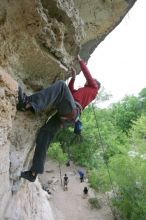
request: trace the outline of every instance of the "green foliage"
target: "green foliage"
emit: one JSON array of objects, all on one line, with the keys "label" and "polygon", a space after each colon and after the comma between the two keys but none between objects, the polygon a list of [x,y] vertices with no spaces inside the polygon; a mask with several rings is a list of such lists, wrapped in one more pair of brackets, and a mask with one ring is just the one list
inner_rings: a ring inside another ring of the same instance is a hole
[{"label": "green foliage", "polygon": [[51,147],[49,148],[48,153],[49,157],[59,162],[59,164],[65,164],[68,160],[67,154],[65,152],[64,154],[60,145],[60,143],[53,143]]},{"label": "green foliage", "polygon": [[[146,205],[145,201],[146,195],[146,175],[145,177],[146,170],[145,161],[139,157],[131,158],[127,155],[118,155],[111,158],[108,165],[109,173],[107,172],[107,168],[108,167],[104,166],[98,170],[94,170],[90,171],[89,176],[89,180],[92,187],[99,191],[108,191],[114,188],[116,195],[112,200],[114,206],[118,209],[122,216],[122,219],[129,220],[146,219]],[[110,177],[109,176],[110,173]]]},{"label": "green foliage", "polygon": [[146,88],[144,88],[140,91],[139,96],[139,98],[146,98]]},{"label": "green foliage", "polygon": [[131,139],[131,142],[134,146],[134,150],[139,152],[140,153],[141,153],[145,154],[146,150],[146,115],[142,115],[134,124],[130,132],[131,136],[130,141]]},{"label": "green foliage", "polygon": [[[86,112],[85,110],[84,117],[86,118],[86,122],[84,119],[85,132],[86,132],[84,136],[88,137],[89,135],[88,134],[93,135],[89,137],[91,137],[92,141],[95,145],[96,146],[93,151],[94,152],[92,153],[97,155],[97,149],[105,160],[107,161],[110,157],[116,155],[114,154],[119,154],[127,152],[128,146],[129,145],[127,137],[121,130],[117,129],[117,128],[113,122],[113,117],[112,119],[111,111],[95,109],[96,119],[93,113],[93,109],[90,107]],[[93,140],[97,141],[94,143]],[[87,145],[90,146],[91,148],[91,145]],[[87,139],[86,142],[87,144]],[[94,156],[95,159],[95,155]]]},{"label": "green foliage", "polygon": [[145,201],[146,195],[146,179],[145,174],[146,170],[145,163],[142,159],[137,157],[133,158],[131,158],[128,156],[119,156],[112,158],[110,162],[110,168],[114,185],[117,187],[118,191],[117,197],[113,199],[113,203],[120,211],[121,214],[122,212],[123,219],[129,220],[146,219],[146,205]]},{"label": "green foliage", "polygon": [[90,186],[95,189],[98,190],[98,174],[96,169],[95,168],[93,169],[89,171],[88,170],[88,175]]},{"label": "green foliage", "polygon": [[146,88],[143,88],[140,92],[138,97],[141,105],[142,112],[145,113],[146,105]]},{"label": "green foliage", "polygon": [[[107,111],[105,110],[96,110],[96,115],[98,119],[98,126],[100,131],[101,141],[99,137],[97,128],[94,133],[93,127],[89,123],[90,120],[94,120],[92,113],[91,108],[88,108],[87,112],[87,116],[85,115],[87,122],[87,127],[86,131],[88,131],[92,138],[91,131],[98,144],[98,148],[94,152],[95,157],[90,157],[93,159],[97,158],[98,162],[93,170],[90,170],[89,175],[89,181],[92,187],[97,190],[101,190],[106,191],[112,189],[111,183],[118,193],[117,197],[113,199],[113,204],[118,208],[124,219],[129,220],[146,219],[145,209],[146,207],[144,199],[146,195],[146,190],[145,173],[146,169],[144,165],[146,163],[139,157],[135,158],[131,158],[128,156],[128,152],[130,149],[129,139],[125,133],[129,136],[132,135],[132,139],[134,143],[139,145],[143,139],[143,144],[142,146],[144,150],[145,140],[145,129],[146,121],[143,115],[141,119],[139,118],[143,109],[141,107],[140,103],[138,99],[134,97],[127,97],[122,104],[116,106],[116,112],[115,110],[115,106],[111,109]],[[129,131],[133,125],[133,134]],[[101,155],[103,155],[103,161],[101,156]],[[107,169],[109,169],[109,174],[107,170]],[[112,181],[110,181],[110,175]]]},{"label": "green foliage", "polygon": [[97,191],[101,191],[106,192],[104,191],[110,190],[110,186],[111,188],[110,183],[109,176],[106,165],[104,163],[98,170],[96,169],[95,168],[89,171],[88,170],[88,175],[90,186],[96,190]]},{"label": "green foliage", "polygon": [[[92,106],[89,106],[82,115],[83,127],[82,136],[73,134],[73,128],[63,130],[59,134],[56,140],[61,144],[55,143],[55,148],[53,153],[51,153],[52,157],[60,161],[64,160],[59,158],[62,153],[63,155],[61,158],[64,158],[64,152],[68,154],[69,158],[78,164],[86,167],[88,171],[88,176],[91,187],[92,187],[98,191],[109,191],[116,190],[117,196],[113,198],[113,205],[118,209],[122,216],[122,219],[129,220],[146,220],[146,169],[145,163],[146,141],[146,115],[144,114],[146,105],[144,105],[142,100],[144,100],[146,96],[145,90],[142,90],[139,96],[140,97],[130,96],[125,97],[122,101],[115,104],[109,109],[98,109],[94,104],[95,111],[95,115]],[[64,150],[60,153],[60,146]]]},{"label": "green foliage", "polygon": [[141,113],[141,106],[140,102],[138,98],[134,96],[126,96],[122,101],[118,103],[113,105],[113,110],[112,110],[115,123],[117,127],[127,134],[129,130],[132,126],[134,120],[135,122],[140,115]]}]

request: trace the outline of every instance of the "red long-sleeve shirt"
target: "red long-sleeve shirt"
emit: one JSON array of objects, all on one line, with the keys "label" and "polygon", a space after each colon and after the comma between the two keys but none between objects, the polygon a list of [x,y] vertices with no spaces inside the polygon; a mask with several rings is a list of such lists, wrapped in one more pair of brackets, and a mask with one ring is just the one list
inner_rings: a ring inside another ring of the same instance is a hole
[{"label": "red long-sleeve shirt", "polygon": [[81,68],[85,77],[87,81],[88,85],[85,86],[76,90],[75,88],[74,90],[74,83],[75,79],[72,78],[69,83],[69,88],[73,96],[75,101],[77,101],[81,105],[83,109],[91,102],[93,101],[98,93],[99,87],[95,79],[93,79],[85,63],[84,63],[83,60],[79,61]]}]

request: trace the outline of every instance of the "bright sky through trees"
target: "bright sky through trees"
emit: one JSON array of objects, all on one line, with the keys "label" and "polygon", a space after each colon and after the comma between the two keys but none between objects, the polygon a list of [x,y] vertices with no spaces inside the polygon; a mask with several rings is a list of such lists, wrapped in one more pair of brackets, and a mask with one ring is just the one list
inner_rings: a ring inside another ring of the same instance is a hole
[{"label": "bright sky through trees", "polygon": [[[97,48],[92,55],[88,63],[88,66],[93,76],[99,80],[106,91],[112,93],[113,97],[112,101],[114,102],[122,99],[126,95],[137,95],[146,85],[146,23],[146,0],[138,0],[123,20],[105,39]],[[80,79],[83,77],[79,76],[78,78]]]}]

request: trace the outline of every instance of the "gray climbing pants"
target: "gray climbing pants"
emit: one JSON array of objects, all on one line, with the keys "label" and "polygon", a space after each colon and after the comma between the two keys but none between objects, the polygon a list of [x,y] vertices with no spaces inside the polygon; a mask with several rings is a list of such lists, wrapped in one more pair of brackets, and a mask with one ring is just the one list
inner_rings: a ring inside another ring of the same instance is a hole
[{"label": "gray climbing pants", "polygon": [[49,107],[55,107],[58,111],[51,119],[40,128],[37,134],[36,141],[36,146],[34,155],[31,168],[31,171],[38,173],[43,173],[44,169],[44,166],[46,158],[46,154],[50,144],[52,141],[56,133],[61,129],[61,125],[60,116],[64,116],[68,114],[77,108],[73,97],[68,87],[65,83],[64,81],[60,80],[55,83],[47,88],[40,91],[30,96],[29,97],[29,101],[36,113],[44,110]]},{"label": "gray climbing pants", "polygon": [[30,96],[29,97],[29,101],[31,104],[35,112],[40,112],[50,107],[55,107],[58,111],[59,115],[66,115],[71,112],[72,112],[72,110],[76,108],[76,105],[73,97],[68,87],[64,81],[63,80],[59,80],[47,88],[40,91]]}]

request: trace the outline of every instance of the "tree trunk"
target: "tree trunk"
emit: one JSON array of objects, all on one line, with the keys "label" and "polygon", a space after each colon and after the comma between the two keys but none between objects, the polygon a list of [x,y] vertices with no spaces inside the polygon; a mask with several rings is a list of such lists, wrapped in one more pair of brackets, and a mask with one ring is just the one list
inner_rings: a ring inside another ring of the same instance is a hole
[{"label": "tree trunk", "polygon": [[60,162],[59,165],[59,169],[60,175],[61,187],[62,185],[62,176]]}]

